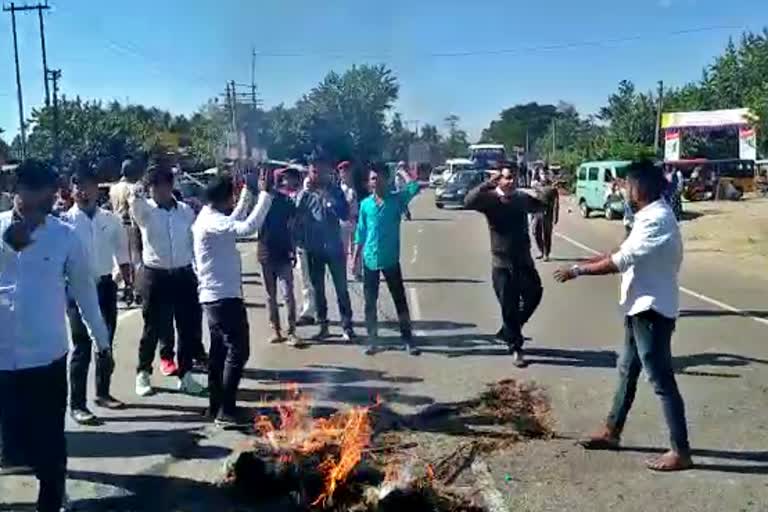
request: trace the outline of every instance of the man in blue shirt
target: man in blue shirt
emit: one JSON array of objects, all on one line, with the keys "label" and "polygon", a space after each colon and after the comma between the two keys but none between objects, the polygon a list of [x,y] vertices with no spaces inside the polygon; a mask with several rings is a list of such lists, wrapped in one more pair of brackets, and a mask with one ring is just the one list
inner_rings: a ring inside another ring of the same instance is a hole
[{"label": "man in blue shirt", "polygon": [[320,329],[314,340],[322,340],[329,337],[327,300],[325,294],[325,284],[326,266],[330,271],[338,301],[344,341],[351,341],[355,336],[352,324],[352,313],[340,222],[349,219],[349,206],[341,189],[331,181],[329,162],[322,157],[315,157],[310,164],[306,188],[300,192],[296,199],[297,244],[306,252],[309,273],[314,293]]},{"label": "man in blue shirt", "polygon": [[402,338],[410,355],[419,355],[420,351],[413,345],[411,322],[399,260],[400,252],[400,223],[409,203],[419,193],[419,185],[407,175],[406,182],[400,192],[389,192],[387,185],[388,181],[384,172],[372,169],[369,174],[369,186],[372,194],[361,202],[357,228],[355,236],[355,261],[359,259],[362,252],[365,305],[365,319],[369,337],[369,343],[364,353],[371,355],[377,351],[374,344],[378,335],[377,328],[377,308],[380,274],[384,275],[397,310]]}]

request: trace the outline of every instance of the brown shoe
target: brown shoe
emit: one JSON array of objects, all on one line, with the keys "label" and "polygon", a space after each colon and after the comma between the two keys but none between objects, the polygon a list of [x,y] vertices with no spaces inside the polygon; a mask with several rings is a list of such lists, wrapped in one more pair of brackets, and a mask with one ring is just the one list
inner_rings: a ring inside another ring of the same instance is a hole
[{"label": "brown shoe", "polygon": [[646,467],[652,471],[666,472],[681,471],[693,468],[693,462],[690,454],[684,454],[674,450],[670,450],[659,457],[646,461]]},{"label": "brown shoe", "polygon": [[272,335],[269,339],[268,342],[271,344],[278,344],[284,342],[285,340],[279,330],[274,330]]},{"label": "brown shoe", "polygon": [[580,441],[577,443],[587,450],[618,450],[620,443],[620,435],[615,430],[605,427],[599,431]]}]

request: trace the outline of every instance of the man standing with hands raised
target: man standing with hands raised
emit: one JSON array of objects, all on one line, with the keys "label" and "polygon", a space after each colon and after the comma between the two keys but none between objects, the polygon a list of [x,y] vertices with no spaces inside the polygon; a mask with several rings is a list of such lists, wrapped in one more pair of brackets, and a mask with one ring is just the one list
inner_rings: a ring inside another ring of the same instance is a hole
[{"label": "man standing with hands raised", "polygon": [[513,163],[494,174],[491,179],[469,192],[465,199],[465,207],[483,213],[486,217],[490,233],[492,261],[492,275],[493,287],[501,308],[503,325],[497,336],[507,343],[515,365],[519,367],[525,367],[522,328],[534,313],[541,300],[543,291],[540,278],[530,253],[530,238],[528,230],[528,214],[542,211],[546,207],[540,200],[525,192],[517,189],[518,169]]},{"label": "man standing with hands raised", "polygon": [[310,164],[306,189],[300,192],[296,199],[297,205],[297,235],[299,246],[306,252],[320,329],[314,340],[324,340],[330,336],[328,322],[328,306],[325,290],[326,266],[330,271],[337,297],[343,332],[343,341],[352,341],[356,335],[353,330],[351,303],[348,288],[346,261],[342,239],[340,222],[349,219],[349,206],[341,189],[331,179],[329,162],[322,156],[315,156]]},{"label": "man standing with hands raised", "polygon": [[[206,185],[205,196],[206,203],[193,225],[195,264],[200,281],[199,298],[207,317],[210,333],[210,343],[208,377],[209,387],[209,416],[221,427],[241,426],[252,420],[237,413],[236,397],[244,366],[250,356],[249,327],[242,289],[242,269],[241,256],[236,245],[238,237],[252,236],[260,230],[272,204],[273,174],[263,169],[256,184],[255,174],[249,174],[236,206],[232,178],[228,176],[217,176]],[[247,206],[255,194],[259,197],[251,213],[246,217]]]}]

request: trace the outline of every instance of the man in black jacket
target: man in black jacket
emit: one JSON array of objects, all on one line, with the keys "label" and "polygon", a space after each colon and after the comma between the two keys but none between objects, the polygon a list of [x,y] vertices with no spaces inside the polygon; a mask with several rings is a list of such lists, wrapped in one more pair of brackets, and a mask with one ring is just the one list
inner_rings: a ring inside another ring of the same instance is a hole
[{"label": "man in black jacket", "polygon": [[492,262],[492,278],[494,290],[501,307],[503,326],[498,335],[507,344],[517,367],[525,367],[522,328],[534,313],[542,298],[542,288],[541,281],[530,253],[530,239],[528,229],[528,214],[542,211],[545,207],[544,203],[529,194],[517,189],[516,183],[518,171],[516,167],[510,166],[504,168],[490,179],[468,193],[465,199],[465,207],[483,213],[486,217],[490,231]]}]

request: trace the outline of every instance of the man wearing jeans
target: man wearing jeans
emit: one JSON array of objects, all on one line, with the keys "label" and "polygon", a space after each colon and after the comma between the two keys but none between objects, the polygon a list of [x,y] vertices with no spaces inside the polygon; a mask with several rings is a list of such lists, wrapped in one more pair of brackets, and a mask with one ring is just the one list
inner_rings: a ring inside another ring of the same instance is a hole
[{"label": "man wearing jeans", "polygon": [[387,179],[384,173],[372,169],[369,173],[369,187],[372,194],[361,202],[357,229],[355,235],[355,247],[354,260],[359,261],[362,251],[365,304],[365,319],[369,340],[365,353],[372,356],[376,350],[375,344],[378,336],[377,314],[380,274],[384,276],[397,311],[402,339],[409,354],[418,356],[420,352],[413,344],[411,322],[399,260],[400,254],[400,228],[401,220],[411,201],[419,192],[419,184],[407,175],[407,181],[399,192],[388,192]]},{"label": "man wearing jeans", "polygon": [[[267,297],[268,319],[273,330],[269,343],[281,343],[285,341],[288,345],[300,348],[304,344],[296,334],[297,310],[294,291],[293,271],[296,260],[293,231],[295,215],[295,203],[286,195],[276,190],[272,195],[272,204],[258,235],[257,257],[262,267],[262,279]],[[283,337],[278,302],[278,287],[282,288],[282,292],[285,304],[287,325],[287,337]],[[274,170],[275,182],[279,182],[284,170]]]},{"label": "man wearing jeans", "polygon": [[330,180],[330,164],[322,157],[315,157],[310,164],[306,188],[297,195],[297,231],[299,244],[306,254],[317,310],[317,317],[320,329],[314,339],[319,341],[328,338],[330,334],[328,324],[328,307],[325,291],[326,266],[330,271],[336,293],[341,320],[344,341],[351,341],[355,336],[353,329],[351,303],[348,288],[347,273],[343,248],[340,222],[348,219],[348,204],[341,189]]},{"label": "man wearing jeans", "polygon": [[624,311],[625,337],[624,347],[618,363],[619,379],[611,411],[602,429],[581,443],[586,449],[616,449],[619,445],[621,433],[634,399],[640,373],[643,368],[661,402],[671,441],[671,450],[647,463],[648,468],[657,471],[678,471],[692,467],[683,400],[679,392],[674,374],[671,351],[671,341],[679,306],[678,276],[683,256],[683,246],[679,228],[673,212],[661,196],[666,184],[661,168],[647,161],[633,163],[628,169],[627,178],[630,202],[635,212],[634,225],[630,234],[615,253],[594,258],[586,264],[556,270],[555,277],[559,282],[565,282],[582,275],[599,275],[621,273],[621,305]]}]

